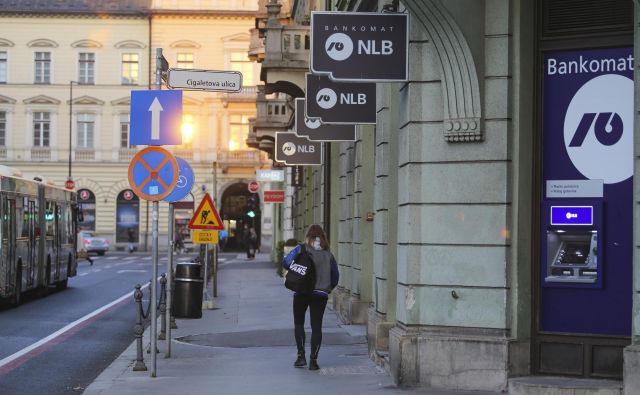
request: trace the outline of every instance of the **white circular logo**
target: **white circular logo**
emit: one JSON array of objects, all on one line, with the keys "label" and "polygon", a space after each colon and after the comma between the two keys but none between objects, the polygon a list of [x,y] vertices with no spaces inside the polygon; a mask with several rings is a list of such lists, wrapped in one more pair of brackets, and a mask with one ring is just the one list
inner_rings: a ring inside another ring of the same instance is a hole
[{"label": "white circular logo", "polygon": [[336,92],[329,88],[324,88],[317,92],[316,101],[319,106],[324,109],[329,109],[334,107],[337,102],[337,97]]},{"label": "white circular logo", "polygon": [[608,74],[596,77],[584,84],[575,94],[566,112],[564,124],[564,144],[572,163],[582,175],[591,180],[602,179],[605,184],[614,184],[625,180],[633,175],[633,96],[634,85],[632,80],[624,76],[613,74]]},{"label": "white circular logo", "polygon": [[328,56],[337,61],[342,61],[348,58],[352,54],[353,50],[353,42],[349,36],[343,33],[335,33],[328,37],[325,43],[325,49]]},{"label": "white circular logo", "polygon": [[287,142],[283,144],[282,151],[286,156],[291,156],[295,154],[296,152],[296,145],[292,142]]},{"label": "white circular logo", "polygon": [[307,128],[312,129],[316,129],[320,127],[321,125],[321,123],[319,119],[312,119],[305,116],[304,119],[305,124]]}]

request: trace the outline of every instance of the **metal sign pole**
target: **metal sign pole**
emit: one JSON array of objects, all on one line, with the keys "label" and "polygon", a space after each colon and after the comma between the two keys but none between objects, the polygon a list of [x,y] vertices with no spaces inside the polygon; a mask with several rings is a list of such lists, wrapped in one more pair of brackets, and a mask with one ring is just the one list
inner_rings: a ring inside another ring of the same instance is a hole
[{"label": "metal sign pole", "polygon": [[209,273],[208,262],[208,245],[204,244],[205,249],[204,260],[204,276],[203,297],[203,303],[207,309],[209,305],[208,296],[208,277]]},{"label": "metal sign pole", "polygon": [[174,256],[173,251],[174,229],[174,217],[175,215],[173,203],[169,203],[169,215],[168,238],[168,252],[167,275],[166,298],[166,303],[167,303],[165,319],[166,319],[167,335],[166,334],[167,347],[165,355],[165,358],[171,358],[171,324],[170,319],[172,312],[172,297],[173,265],[173,258]]},{"label": "metal sign pole", "polygon": [[151,294],[151,346],[152,366],[151,377],[156,377],[157,340],[157,311],[156,307],[157,291],[158,263],[158,233],[159,201],[153,201],[152,208],[152,271]]}]

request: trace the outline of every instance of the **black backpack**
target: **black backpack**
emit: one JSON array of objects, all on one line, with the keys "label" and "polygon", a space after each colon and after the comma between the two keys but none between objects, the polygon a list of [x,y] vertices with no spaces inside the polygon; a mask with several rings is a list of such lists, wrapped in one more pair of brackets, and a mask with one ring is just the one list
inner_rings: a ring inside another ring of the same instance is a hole
[{"label": "black backpack", "polygon": [[285,287],[295,292],[300,293],[309,294],[313,292],[315,285],[316,276],[314,263],[309,253],[306,249],[304,244],[301,244],[301,252],[299,253],[291,264],[285,278]]}]

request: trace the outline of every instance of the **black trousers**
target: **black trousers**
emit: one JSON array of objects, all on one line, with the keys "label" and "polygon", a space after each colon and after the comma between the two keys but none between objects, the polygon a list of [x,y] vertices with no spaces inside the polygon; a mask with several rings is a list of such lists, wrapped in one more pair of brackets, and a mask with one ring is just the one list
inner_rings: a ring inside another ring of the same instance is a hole
[{"label": "black trousers", "polygon": [[313,294],[295,294],[293,300],[293,310],[295,330],[295,338],[298,351],[299,354],[304,354],[305,340],[305,333],[304,328],[306,311],[309,307],[312,333],[311,340],[311,358],[316,359],[322,342],[322,321],[328,298]]}]

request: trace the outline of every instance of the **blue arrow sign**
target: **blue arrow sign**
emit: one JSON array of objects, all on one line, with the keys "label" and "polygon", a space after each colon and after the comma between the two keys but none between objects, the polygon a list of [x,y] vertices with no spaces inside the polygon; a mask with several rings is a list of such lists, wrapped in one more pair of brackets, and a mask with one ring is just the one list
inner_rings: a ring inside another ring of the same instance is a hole
[{"label": "blue arrow sign", "polygon": [[131,91],[130,120],[130,135],[129,137],[131,145],[178,145],[182,144],[181,126],[182,122],[182,91],[176,90],[171,91],[153,90],[146,91]]},{"label": "blue arrow sign", "polygon": [[179,177],[175,187],[171,193],[166,197],[163,200],[167,202],[175,202],[180,200],[187,196],[191,190],[193,186],[195,177],[193,171],[191,167],[186,160],[178,157],[175,157],[178,163],[179,171]]}]

